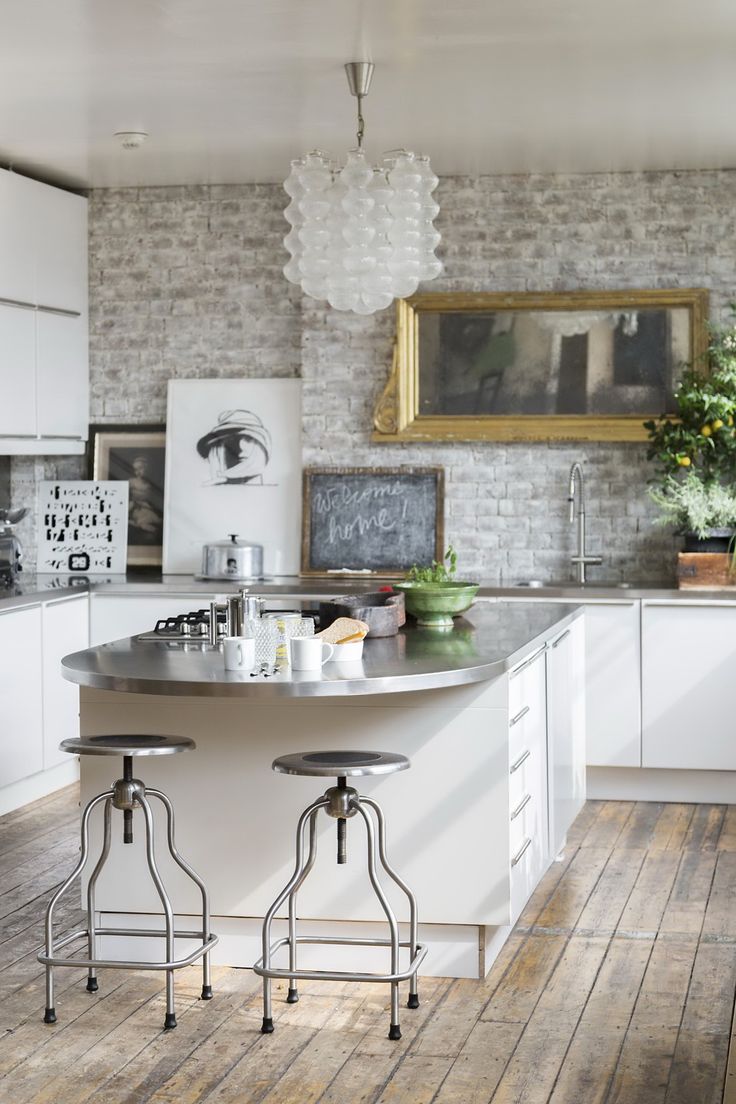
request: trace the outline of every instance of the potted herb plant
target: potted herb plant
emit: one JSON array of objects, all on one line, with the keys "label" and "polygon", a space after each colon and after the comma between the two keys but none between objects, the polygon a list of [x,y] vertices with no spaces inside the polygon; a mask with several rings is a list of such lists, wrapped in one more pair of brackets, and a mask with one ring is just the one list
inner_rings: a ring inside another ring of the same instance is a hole
[{"label": "potted herb plant", "polygon": [[650,495],[662,512],[661,522],[672,525],[685,537],[685,552],[727,553],[732,544],[736,523],[736,304],[731,305],[735,323],[724,329],[712,329],[704,364],[686,369],[675,391],[676,412],[644,423],[649,439],[648,457],[658,465]]},{"label": "potted herb plant", "polygon": [[428,566],[413,565],[403,580],[393,585],[395,589],[404,593],[407,611],[416,618],[419,625],[442,629],[453,628],[453,617],[458,616],[471,607],[480,584],[455,579],[457,564],[457,554],[451,544],[441,561],[434,561]]}]

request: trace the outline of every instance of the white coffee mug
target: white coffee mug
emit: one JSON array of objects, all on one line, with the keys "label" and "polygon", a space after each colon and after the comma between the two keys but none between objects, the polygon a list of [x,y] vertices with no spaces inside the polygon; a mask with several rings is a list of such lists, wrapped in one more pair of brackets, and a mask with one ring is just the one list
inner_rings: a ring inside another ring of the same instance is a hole
[{"label": "white coffee mug", "polygon": [[313,637],[291,637],[288,642],[289,650],[289,657],[292,668],[297,671],[319,670],[331,657],[334,649],[332,645],[312,636]]},{"label": "white coffee mug", "polygon": [[237,671],[250,670],[255,665],[255,640],[251,637],[225,637],[223,640],[224,662],[226,670]]}]

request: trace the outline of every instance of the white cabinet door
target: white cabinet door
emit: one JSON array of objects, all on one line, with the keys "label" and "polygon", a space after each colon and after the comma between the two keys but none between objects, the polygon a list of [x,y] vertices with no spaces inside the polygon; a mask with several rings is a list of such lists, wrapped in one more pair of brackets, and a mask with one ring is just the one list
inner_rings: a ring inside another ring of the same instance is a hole
[{"label": "white cabinet door", "polygon": [[33,436],[36,432],[36,378],[35,374],[36,356],[36,311],[0,304],[0,385],[2,389],[2,399],[0,403],[0,435],[20,435]]},{"label": "white cabinet door", "polygon": [[596,766],[641,767],[640,636],[640,603],[636,601],[627,604],[603,605],[586,604],[585,609],[586,732],[587,764]]},{"label": "white cabinet door", "polygon": [[644,602],[642,612],[642,767],[736,770],[736,744],[731,720],[736,699],[736,606],[725,602],[716,605],[692,604],[680,600],[670,605]]},{"label": "white cabinet door", "polygon": [[35,231],[36,219],[36,199],[40,185],[18,174],[5,170],[0,170],[0,297],[35,304],[36,280]]},{"label": "white cabinet door", "polygon": [[578,618],[550,643],[547,653],[548,768],[550,847],[553,856],[563,848],[567,831],[585,802],[585,627],[583,618]]},{"label": "white cabinet door", "polygon": [[36,200],[36,301],[38,305],[87,313],[87,199],[47,185],[36,185],[40,190]]},{"label": "white cabinet door", "polygon": [[37,335],[36,369],[37,375],[37,431],[40,436],[86,438],[89,419],[88,376],[88,339],[86,317],[75,317],[38,311],[36,315]]},{"label": "white cabinet door", "polygon": [[0,786],[8,785],[43,769],[43,728],[41,682],[42,662],[41,606],[28,609],[13,610],[0,614]]},{"label": "white cabinet door", "polygon": [[196,609],[209,607],[209,595],[183,593],[177,596],[108,596],[96,594],[91,597],[90,616],[90,646],[94,647],[100,644],[154,630],[157,620]]},{"label": "white cabinet door", "polygon": [[86,596],[47,604],[43,608],[42,622],[43,634],[43,768],[47,769],[70,759],[69,755],[58,750],[61,740],[79,735],[79,687],[63,678],[61,672],[61,661],[64,656],[88,648],[88,600]]}]

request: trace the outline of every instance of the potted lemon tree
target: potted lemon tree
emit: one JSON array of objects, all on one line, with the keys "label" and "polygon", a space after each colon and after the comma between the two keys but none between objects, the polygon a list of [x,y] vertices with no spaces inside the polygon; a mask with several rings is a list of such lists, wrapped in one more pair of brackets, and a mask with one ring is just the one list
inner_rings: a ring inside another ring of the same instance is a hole
[{"label": "potted lemon tree", "polygon": [[[678,573],[682,585],[690,579],[716,582],[714,571],[724,582],[729,582],[730,552],[736,530],[736,323],[725,329],[713,329],[703,365],[686,369],[675,391],[676,412],[644,423],[649,435],[648,457],[658,466],[649,494],[660,509],[662,523],[671,524],[684,538],[684,551],[680,554]],[[721,556],[718,561],[696,561],[687,558],[699,554]],[[736,318],[736,304],[732,308]]]}]

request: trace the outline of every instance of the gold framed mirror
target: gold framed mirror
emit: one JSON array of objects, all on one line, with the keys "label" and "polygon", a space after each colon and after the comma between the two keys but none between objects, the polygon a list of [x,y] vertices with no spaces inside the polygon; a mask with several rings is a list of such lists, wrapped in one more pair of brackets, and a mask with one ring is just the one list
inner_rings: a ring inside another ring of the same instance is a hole
[{"label": "gold framed mirror", "polygon": [[538,441],[645,441],[644,420],[673,408],[673,391],[682,368],[704,356],[707,346],[708,290],[697,288],[535,293],[427,293],[397,302],[397,333],[391,374],[374,411],[374,442],[455,440]]}]

